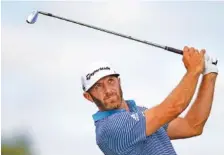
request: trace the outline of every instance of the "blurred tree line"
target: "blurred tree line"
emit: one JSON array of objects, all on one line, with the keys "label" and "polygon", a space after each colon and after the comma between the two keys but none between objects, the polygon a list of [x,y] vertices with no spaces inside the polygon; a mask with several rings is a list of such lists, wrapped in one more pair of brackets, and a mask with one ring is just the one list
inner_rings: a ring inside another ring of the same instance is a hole
[{"label": "blurred tree line", "polygon": [[31,150],[31,140],[29,136],[25,134],[21,134],[10,137],[2,136],[1,137],[1,155],[32,155]]}]

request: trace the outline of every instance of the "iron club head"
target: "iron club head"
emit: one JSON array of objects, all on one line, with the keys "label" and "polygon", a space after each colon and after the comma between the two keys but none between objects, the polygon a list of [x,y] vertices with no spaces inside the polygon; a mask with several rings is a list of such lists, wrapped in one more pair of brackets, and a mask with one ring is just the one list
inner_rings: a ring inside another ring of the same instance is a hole
[{"label": "iron club head", "polygon": [[26,22],[30,24],[34,24],[36,21],[38,17],[38,11],[33,11],[28,17],[26,21]]}]

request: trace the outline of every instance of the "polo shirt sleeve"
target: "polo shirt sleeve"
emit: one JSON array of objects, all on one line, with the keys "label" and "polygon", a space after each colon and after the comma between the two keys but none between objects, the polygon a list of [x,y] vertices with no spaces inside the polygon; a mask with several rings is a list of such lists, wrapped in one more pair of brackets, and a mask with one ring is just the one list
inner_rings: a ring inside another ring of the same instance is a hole
[{"label": "polo shirt sleeve", "polygon": [[124,153],[129,151],[133,149],[133,147],[137,144],[143,143],[146,138],[146,121],[144,116],[142,112],[140,112],[140,111],[136,113],[129,112],[125,111],[127,112],[122,112],[118,114],[115,114],[109,118],[109,126],[107,132],[107,139],[109,148],[117,153]]},{"label": "polo shirt sleeve", "polygon": [[[167,131],[169,123],[166,123],[166,124],[162,126],[165,131]],[[148,109],[149,108],[144,107],[140,107],[139,108],[143,110],[141,111],[144,111]]]}]

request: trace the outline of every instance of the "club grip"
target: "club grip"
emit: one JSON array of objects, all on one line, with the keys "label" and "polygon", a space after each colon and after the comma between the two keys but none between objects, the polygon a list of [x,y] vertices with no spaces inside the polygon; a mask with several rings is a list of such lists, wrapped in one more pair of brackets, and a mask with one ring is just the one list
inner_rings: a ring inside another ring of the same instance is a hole
[{"label": "club grip", "polygon": [[166,45],[165,50],[176,53],[177,54],[183,55],[183,51],[178,49],[167,46]]}]

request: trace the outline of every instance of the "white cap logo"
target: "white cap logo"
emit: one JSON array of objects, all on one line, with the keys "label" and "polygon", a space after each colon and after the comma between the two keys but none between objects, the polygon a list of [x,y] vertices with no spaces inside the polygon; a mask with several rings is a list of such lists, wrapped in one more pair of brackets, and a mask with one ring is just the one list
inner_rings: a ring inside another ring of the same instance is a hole
[{"label": "white cap logo", "polygon": [[95,73],[101,70],[110,70],[110,67],[101,67],[98,69],[93,71],[93,72],[86,75],[86,80],[90,80],[91,76],[94,76]]}]

